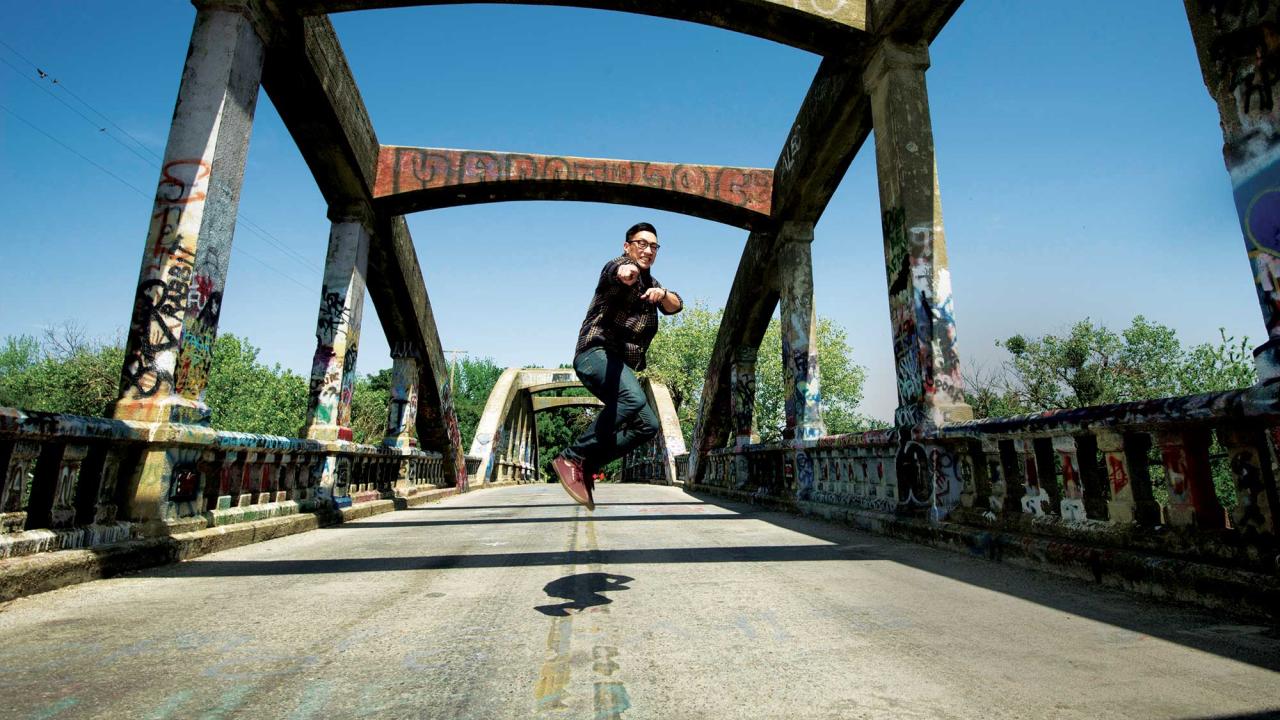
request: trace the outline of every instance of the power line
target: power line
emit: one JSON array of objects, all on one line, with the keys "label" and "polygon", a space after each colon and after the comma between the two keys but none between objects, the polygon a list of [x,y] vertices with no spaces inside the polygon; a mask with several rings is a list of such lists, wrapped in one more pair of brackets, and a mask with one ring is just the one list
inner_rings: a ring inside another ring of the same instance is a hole
[{"label": "power line", "polygon": [[[50,82],[61,89],[93,112],[101,117],[109,124],[136,144],[141,149],[154,157],[156,161],[162,161],[162,158],[149,148],[144,143],[114,122],[111,118],[100,111],[81,98],[57,78],[51,78]],[[0,44],[34,68],[41,79],[52,77],[32,61],[0,38]]]},{"label": "power line", "polygon": [[[1,103],[0,108],[18,120],[55,143],[119,182],[148,200],[155,200],[154,195],[145,192],[105,167],[81,153]],[[237,248],[247,256],[310,293],[315,289],[308,287],[300,281],[284,272],[279,270],[259,257],[241,247]]]},{"label": "power line", "polygon": [[[0,44],[32,66],[40,79],[48,79],[50,83],[62,89],[91,111],[101,117],[110,125],[129,138],[158,162],[162,162],[162,158],[96,108],[70,90],[66,85],[2,40]],[[153,170],[157,170],[152,160],[143,156],[134,148],[125,143],[96,122],[72,106],[44,85],[32,79],[20,69],[0,57],[0,61],[29,82],[38,87],[84,120],[91,126],[117,143],[148,165]],[[319,272],[324,272],[315,262],[291,248],[241,212],[237,212],[238,221],[243,221],[245,228],[290,258]],[[215,186],[228,193],[229,189],[223,182],[214,182]]]}]

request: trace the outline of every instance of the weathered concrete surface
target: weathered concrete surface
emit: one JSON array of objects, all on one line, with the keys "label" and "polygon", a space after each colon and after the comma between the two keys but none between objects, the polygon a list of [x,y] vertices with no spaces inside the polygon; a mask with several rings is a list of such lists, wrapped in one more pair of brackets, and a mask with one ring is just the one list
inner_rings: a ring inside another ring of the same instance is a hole
[{"label": "weathered concrete surface", "polygon": [[[761,37],[819,53],[839,48],[861,35],[868,25],[868,0],[723,0],[713,3],[698,3],[685,0],[497,0],[495,2],[534,5],[559,5],[622,11],[701,23]],[[383,8],[451,4],[460,4],[460,0],[291,0],[288,5],[304,15]],[[905,0],[905,2],[933,2],[937,0]],[[275,5],[284,5],[283,0],[276,0]],[[884,2],[886,6],[900,3]]]},{"label": "weathered concrete surface", "polygon": [[164,564],[312,530],[337,522],[349,522],[396,510],[420,506],[457,493],[455,488],[431,488],[406,497],[360,503],[340,509],[334,517],[308,512],[207,528],[168,536],[129,540],[90,548],[51,552],[0,559],[0,603],[16,598]]},{"label": "weathered concrete surface", "polygon": [[558,488],[539,484],[452,497],[439,504],[235,549],[136,576],[96,582],[12,602],[0,612],[5,697],[0,718],[152,717],[715,718],[1195,718],[1249,716],[1280,708],[1280,648],[1275,631],[1138,600],[1130,596],[735,504],[711,505],[673,488],[605,485],[594,515],[571,503]]},{"label": "weathered concrete surface", "polygon": [[516,200],[573,200],[627,204],[676,212],[750,229],[769,223],[773,171],[765,169],[451,149],[383,146],[379,154],[377,178],[373,191],[378,212],[391,215],[472,204]]}]

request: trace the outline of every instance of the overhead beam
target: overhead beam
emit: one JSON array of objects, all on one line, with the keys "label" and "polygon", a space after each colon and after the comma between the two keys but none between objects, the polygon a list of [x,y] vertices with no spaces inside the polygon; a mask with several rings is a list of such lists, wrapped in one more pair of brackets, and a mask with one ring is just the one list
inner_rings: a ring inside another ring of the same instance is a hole
[{"label": "overhead beam", "polygon": [[373,193],[379,213],[396,214],[463,205],[514,200],[577,200],[637,205],[695,216],[748,229],[764,226],[769,219],[773,172],[767,169],[586,158],[485,151],[384,146],[380,150]]},{"label": "overhead beam", "polygon": [[840,183],[850,164],[871,132],[872,126],[870,100],[863,87],[862,74],[865,66],[864,47],[859,46],[854,56],[825,58],[819,67],[788,135],[775,167],[771,213],[776,221],[817,222]]},{"label": "overhead beam", "polygon": [[331,208],[369,204],[375,177],[379,145],[366,109],[333,27],[326,17],[299,17],[269,5],[276,13],[264,63],[262,84],[317,182],[317,186]]},{"label": "overhead beam", "polygon": [[544,383],[523,388],[532,394],[553,390],[575,388],[579,388],[583,387],[582,383],[576,379],[572,381]]},{"label": "overhead beam", "polygon": [[823,54],[846,43],[849,39],[867,30],[868,0],[724,0],[714,3],[692,2],[685,0],[307,0],[275,0],[282,5],[287,5],[306,15],[389,8],[477,3],[575,7],[619,11],[698,23],[758,37],[812,52]]},{"label": "overhead beam", "polygon": [[604,403],[599,399],[592,397],[532,397],[533,412],[537,413],[547,410],[568,407],[603,407]]}]

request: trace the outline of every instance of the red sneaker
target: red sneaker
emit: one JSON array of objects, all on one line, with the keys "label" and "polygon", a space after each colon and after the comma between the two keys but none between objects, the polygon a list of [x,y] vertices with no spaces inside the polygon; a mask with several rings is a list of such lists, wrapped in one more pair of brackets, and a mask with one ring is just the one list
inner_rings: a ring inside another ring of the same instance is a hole
[{"label": "red sneaker", "polygon": [[582,469],[581,461],[567,458],[563,456],[558,456],[553,460],[552,464],[563,488],[575,501],[585,506],[589,510],[594,510],[594,505],[591,493]]}]

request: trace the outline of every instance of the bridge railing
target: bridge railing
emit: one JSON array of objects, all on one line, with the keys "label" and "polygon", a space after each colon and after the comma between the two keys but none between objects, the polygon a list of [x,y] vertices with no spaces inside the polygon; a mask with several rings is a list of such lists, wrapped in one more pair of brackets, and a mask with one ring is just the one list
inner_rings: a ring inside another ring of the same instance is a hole
[{"label": "bridge railing", "polygon": [[871,526],[906,517],[972,527],[1062,537],[1269,573],[1278,573],[1276,448],[1280,440],[1280,387],[1274,386],[949,424],[932,432],[904,438],[895,430],[827,437],[807,442],[750,445],[712,451],[700,465],[702,477],[692,486],[757,498]]},{"label": "bridge railing", "polygon": [[[440,454],[392,447],[321,442],[276,436],[210,430],[201,426],[147,423],[0,408],[0,557],[105,544],[140,535],[166,534],[302,512],[325,512],[357,502],[417,493],[425,489],[449,486]],[[161,453],[166,477],[147,477],[143,460],[148,453]]]}]

